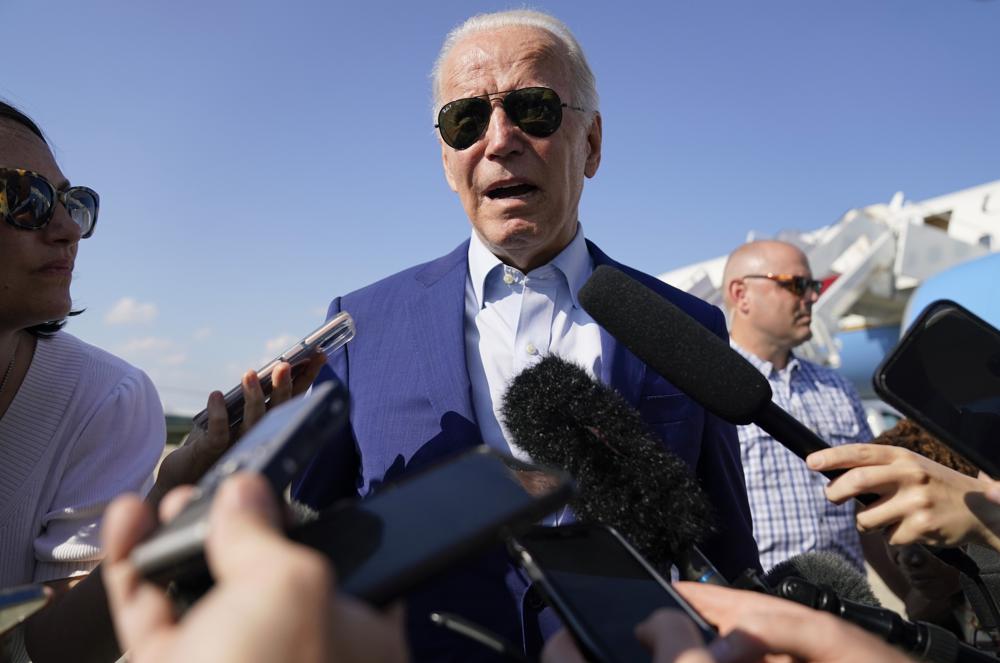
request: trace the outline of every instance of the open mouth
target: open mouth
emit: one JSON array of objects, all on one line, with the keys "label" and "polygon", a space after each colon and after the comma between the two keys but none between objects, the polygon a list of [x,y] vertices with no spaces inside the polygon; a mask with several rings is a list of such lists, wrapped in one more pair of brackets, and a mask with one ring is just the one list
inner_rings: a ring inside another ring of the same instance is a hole
[{"label": "open mouth", "polygon": [[538,190],[538,187],[530,184],[516,184],[507,186],[499,186],[491,189],[486,192],[486,196],[493,200],[524,197]]}]

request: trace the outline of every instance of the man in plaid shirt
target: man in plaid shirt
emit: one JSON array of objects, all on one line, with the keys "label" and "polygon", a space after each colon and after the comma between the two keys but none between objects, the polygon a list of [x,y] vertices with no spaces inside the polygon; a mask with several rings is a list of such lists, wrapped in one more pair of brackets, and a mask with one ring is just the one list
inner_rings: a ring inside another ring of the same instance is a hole
[{"label": "man in plaid shirt", "polygon": [[[872,437],[856,390],[838,372],[794,356],[792,349],[810,338],[811,308],[820,295],[821,282],[814,280],[805,254],[792,244],[776,241],[755,241],[739,247],[729,257],[724,272],[724,297],[729,316],[731,345],[761,371],[772,387],[774,402],[810,428],[831,445],[870,441]],[[766,570],[791,557],[807,551],[834,551],[864,571],[864,558],[855,524],[853,502],[835,506],[824,497],[824,486],[828,481],[756,425],[738,426],[746,485],[762,567]]]}]

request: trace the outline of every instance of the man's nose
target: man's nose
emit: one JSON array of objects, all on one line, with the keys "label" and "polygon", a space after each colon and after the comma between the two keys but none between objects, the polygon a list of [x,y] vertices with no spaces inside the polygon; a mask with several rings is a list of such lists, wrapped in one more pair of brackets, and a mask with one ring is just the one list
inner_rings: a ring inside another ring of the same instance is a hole
[{"label": "man's nose", "polygon": [[519,151],[523,147],[521,131],[517,125],[510,119],[499,100],[493,100],[492,112],[486,134],[486,148],[488,157],[502,157]]}]

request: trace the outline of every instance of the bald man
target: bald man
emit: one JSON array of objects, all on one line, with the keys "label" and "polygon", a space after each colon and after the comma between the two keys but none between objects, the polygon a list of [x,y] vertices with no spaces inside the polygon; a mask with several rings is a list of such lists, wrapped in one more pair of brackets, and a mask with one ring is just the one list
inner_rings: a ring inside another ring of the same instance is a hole
[{"label": "bald man", "polygon": [[[739,247],[730,255],[725,268],[723,284],[726,308],[729,313],[731,345],[753,364],[769,380],[776,403],[832,445],[870,441],[872,436],[856,391],[844,377],[832,370],[794,356],[793,349],[810,338],[811,308],[820,295],[821,283],[813,278],[806,255],[794,245],[777,241],[756,241]],[[755,537],[764,569],[803,552],[820,550],[838,553],[863,570],[864,559],[854,520],[853,502],[838,506],[825,499],[824,488],[827,480],[755,425],[737,427]]]}]

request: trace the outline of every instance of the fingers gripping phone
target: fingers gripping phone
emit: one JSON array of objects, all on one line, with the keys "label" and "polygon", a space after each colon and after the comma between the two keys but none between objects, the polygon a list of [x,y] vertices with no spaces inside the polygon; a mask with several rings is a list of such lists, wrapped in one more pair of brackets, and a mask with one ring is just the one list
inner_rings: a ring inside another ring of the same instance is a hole
[{"label": "fingers gripping phone", "polygon": [[[337,572],[338,589],[377,606],[385,605],[464,557],[473,555],[523,530],[568,502],[575,489],[567,474],[520,462],[482,446],[385,488],[365,501],[340,504],[320,514],[317,520],[293,527],[288,537],[327,555]],[[194,514],[185,517],[178,530],[173,521],[131,554],[134,562],[143,575],[162,584],[177,580],[201,593],[208,581],[202,548],[207,527],[207,502],[203,499]],[[264,420],[246,436],[261,429]],[[287,407],[286,403],[273,412],[277,413]]]},{"label": "fingers gripping phone", "polygon": [[[272,372],[279,362],[286,362],[291,365],[294,376],[317,351],[329,355],[354,338],[356,332],[354,322],[349,313],[342,311],[256,371],[266,399],[270,395],[272,388]],[[236,385],[224,395],[230,428],[240,424],[243,418],[244,397],[242,385]],[[194,425],[207,428],[208,413],[206,408],[193,417]]]},{"label": "fingers gripping phone", "polygon": [[349,410],[349,398],[346,390],[337,379],[319,384],[309,393],[295,398],[271,410],[213,465],[197,484],[195,495],[176,518],[160,528],[148,539],[133,550],[131,556],[138,570],[146,577],[163,582],[204,573],[205,566],[203,552],[208,524],[208,514],[215,491],[225,478],[239,471],[253,471],[262,474],[278,495],[302,467],[346,424]]},{"label": "fingers gripping phone", "polygon": [[911,325],[897,346],[876,370],[873,380],[876,392],[888,403],[919,424],[949,447],[995,478],[1000,478],[1000,379],[1000,331],[955,302],[940,299],[930,304]]},{"label": "fingers gripping phone", "polygon": [[604,663],[631,663],[651,660],[651,654],[636,638],[634,628],[659,608],[676,608],[688,615],[709,642],[716,632],[641,556],[617,531],[603,524],[576,523],[568,526],[533,528],[526,534],[510,541],[510,547],[548,603],[554,608],[588,660]]}]

